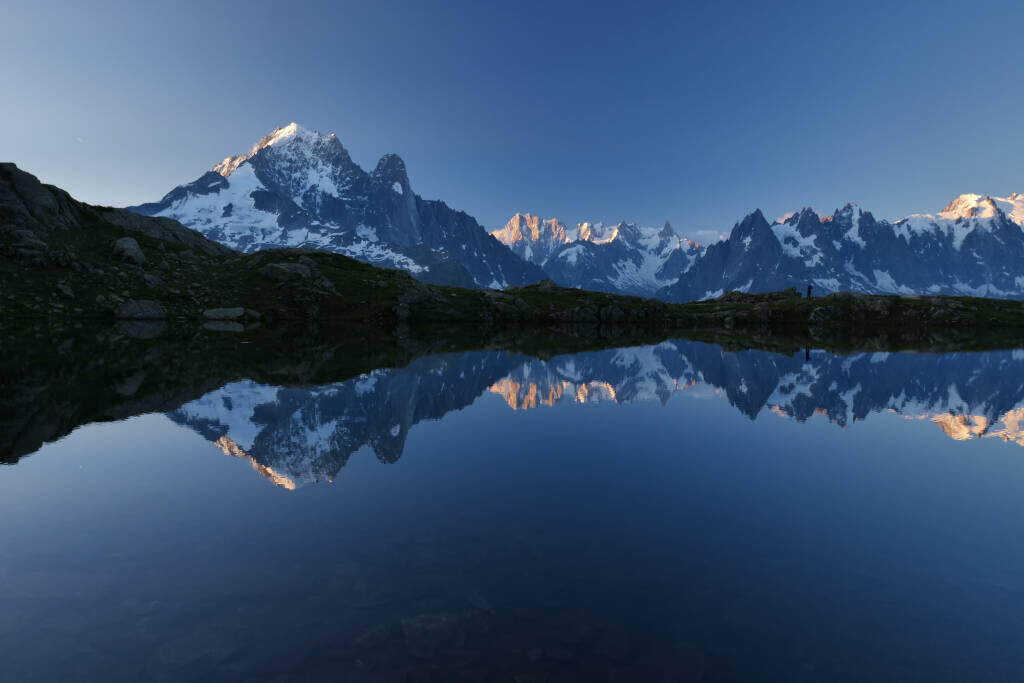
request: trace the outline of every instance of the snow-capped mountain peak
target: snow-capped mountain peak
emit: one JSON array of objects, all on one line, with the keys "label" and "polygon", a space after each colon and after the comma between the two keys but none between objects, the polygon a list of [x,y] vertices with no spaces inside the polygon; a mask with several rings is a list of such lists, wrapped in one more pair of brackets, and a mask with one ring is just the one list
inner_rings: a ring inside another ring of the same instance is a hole
[{"label": "snow-capped mountain peak", "polygon": [[484,229],[471,217],[438,201],[424,200],[413,193],[404,161],[396,154],[384,155],[371,174],[358,166],[335,134],[324,134],[293,123],[275,129],[258,141],[247,153],[226,158],[194,182],[178,186],[157,202],[129,208],[141,214],[171,217],[217,241],[245,252],[278,247],[316,248],[340,253],[375,265],[403,269],[428,282],[451,285],[493,287],[530,284],[543,278],[543,272],[489,237]]},{"label": "snow-capped mountain peak", "polygon": [[597,244],[606,244],[614,241],[619,235],[622,223],[610,226],[606,225],[602,222],[594,223],[585,222],[578,224],[578,233],[581,240]]},{"label": "snow-capped mountain peak", "polygon": [[1013,223],[1024,227],[1024,194],[1014,192],[1007,197],[1000,197],[970,193],[960,195],[939,213],[939,217],[953,220],[973,218],[993,218],[997,212],[1003,212]]},{"label": "snow-capped mountain peak", "polygon": [[544,264],[554,251],[564,244],[575,241],[576,235],[569,232],[564,224],[554,217],[546,220],[529,213],[516,213],[503,228],[489,233],[497,240],[510,248],[521,257],[540,266]]},{"label": "snow-capped mountain peak", "polygon": [[942,210],[938,215],[943,218],[955,220],[973,218],[992,218],[999,209],[991,197],[977,194],[961,194]]},{"label": "snow-capped mountain peak", "polygon": [[568,234],[565,225],[555,218],[543,219],[529,213],[516,213],[506,224],[504,228],[490,233],[504,243],[509,244],[525,239],[535,242],[545,239],[551,239],[557,242],[565,242],[571,239]]},{"label": "snow-capped mountain peak", "polygon": [[321,138],[336,139],[334,133],[324,136],[317,132],[308,130],[294,121],[284,126],[276,128],[257,142],[246,154],[227,157],[217,164],[213,166],[211,170],[225,177],[230,176],[241,164],[255,156],[263,149],[295,139],[308,141]]}]

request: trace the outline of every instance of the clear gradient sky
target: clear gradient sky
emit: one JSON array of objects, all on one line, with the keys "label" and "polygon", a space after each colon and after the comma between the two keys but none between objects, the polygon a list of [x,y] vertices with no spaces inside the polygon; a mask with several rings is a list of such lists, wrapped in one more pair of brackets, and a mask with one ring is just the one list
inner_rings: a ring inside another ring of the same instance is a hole
[{"label": "clear gradient sky", "polygon": [[192,2],[4,0],[0,13],[0,160],[9,160],[88,202],[121,205],[156,200],[175,185],[193,180],[221,158],[244,151],[273,127],[291,122],[338,135],[358,163],[370,169],[385,152],[398,152],[407,162],[414,191],[472,213],[488,228],[499,227],[517,210],[565,220],[632,220],[657,225],[667,218],[684,234],[725,232],[748,211],[761,207],[770,218],[808,205],[826,213],[851,200],[887,219],[940,208],[962,191],[1002,195],[1023,190],[1024,43],[1020,40],[1024,2],[868,2],[490,2],[484,1]]}]

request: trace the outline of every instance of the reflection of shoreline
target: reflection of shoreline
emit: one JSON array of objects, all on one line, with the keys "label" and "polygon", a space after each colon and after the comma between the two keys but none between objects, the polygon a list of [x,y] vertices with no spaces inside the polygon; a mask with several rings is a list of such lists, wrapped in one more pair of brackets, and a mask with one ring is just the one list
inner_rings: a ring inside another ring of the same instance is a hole
[{"label": "reflection of shoreline", "polygon": [[677,340],[651,346],[601,350],[554,357],[546,361],[502,352],[475,352],[424,357],[402,368],[377,370],[346,381],[314,387],[278,387],[245,381],[231,383],[169,413],[171,418],[203,435],[225,453],[248,459],[262,476],[287,489],[334,479],[355,450],[368,446],[381,461],[394,462],[401,457],[410,428],[424,419],[435,420],[471,404],[486,391],[498,396],[514,411],[532,410],[565,402],[576,404],[606,402],[621,404],[652,400],[665,405],[671,396],[684,391],[695,397],[723,395],[733,408],[752,420],[767,412],[802,423],[817,415],[843,428],[874,413],[889,410],[910,419],[928,419],[954,440],[995,437],[1024,446],[1024,407],[1020,407],[1020,385],[1012,379],[1024,375],[1024,356],[1010,351],[944,355],[885,353],[836,356],[820,351],[787,355],[757,351],[727,351],[715,345]]}]

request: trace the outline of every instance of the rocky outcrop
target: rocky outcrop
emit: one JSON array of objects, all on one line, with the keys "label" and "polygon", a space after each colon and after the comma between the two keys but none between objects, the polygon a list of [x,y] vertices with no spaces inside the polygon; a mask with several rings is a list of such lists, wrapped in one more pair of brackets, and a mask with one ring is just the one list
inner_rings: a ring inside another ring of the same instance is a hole
[{"label": "rocky outcrop", "polygon": [[315,261],[308,256],[302,255],[295,261],[269,263],[260,267],[257,272],[264,278],[283,283],[305,283],[310,285],[317,291],[322,293],[338,294],[332,282],[323,275]]},{"label": "rocky outcrop", "polygon": [[232,254],[233,250],[226,246],[205,238],[202,234],[187,228],[177,221],[166,218],[150,218],[125,209],[104,209],[99,212],[103,220],[133,232],[140,233],[163,241],[182,245],[202,254],[214,256]]},{"label": "rocky outcrop", "polygon": [[[180,244],[204,254],[228,256],[232,251],[203,237],[172,220],[147,218],[127,211],[94,207],[78,202],[63,190],[40,182],[35,176],[20,169],[13,163],[0,163],[0,254],[29,265],[40,266],[49,264],[88,270],[90,266],[62,243],[67,233],[93,229],[97,223],[110,224],[163,241]],[[145,265],[145,256],[135,238],[119,238],[112,248],[117,257],[137,266]]]},{"label": "rocky outcrop", "polygon": [[36,177],[22,171],[13,163],[0,163],[0,253],[31,265],[44,265],[61,258],[50,251],[49,238],[51,231],[77,229],[83,213],[67,193],[55,187],[41,184]]}]

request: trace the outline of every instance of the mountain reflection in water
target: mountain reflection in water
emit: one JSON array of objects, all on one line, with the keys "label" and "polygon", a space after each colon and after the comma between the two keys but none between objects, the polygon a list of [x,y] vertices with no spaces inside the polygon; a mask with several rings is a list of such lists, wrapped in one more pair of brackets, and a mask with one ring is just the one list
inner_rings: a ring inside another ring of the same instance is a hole
[{"label": "mountain reflection in water", "polygon": [[403,354],[360,355],[359,344],[302,344],[286,353],[220,338],[188,345],[122,341],[97,353],[84,335],[53,364],[8,362],[0,420],[0,528],[0,680],[150,681],[652,681],[844,681],[1018,681],[1024,666],[1024,546],[1017,541],[1024,522],[1024,465],[1022,436],[1024,355],[1019,352],[829,354],[750,351],[685,340],[570,354],[479,351],[425,355],[436,343]]},{"label": "mountain reflection in water", "polygon": [[249,459],[255,469],[275,484],[291,489],[310,482],[333,481],[353,453],[367,445],[382,462],[396,462],[401,456],[411,427],[424,420],[435,420],[471,404],[487,393],[499,395],[512,410],[528,410],[561,403],[657,401],[664,405],[679,391],[721,393],[732,407],[753,420],[770,414],[803,422],[816,415],[843,428],[881,411],[891,411],[910,419],[931,421],[952,439],[996,438],[1024,445],[1024,351],[933,354],[925,353],[861,353],[844,357],[817,350],[789,356],[767,351],[727,351],[716,345],[674,339],[657,345],[596,351],[554,357],[546,361],[516,353],[483,351],[422,357],[401,368],[375,370],[353,379],[311,388],[269,386],[249,381],[232,382],[167,414],[173,421],[196,430],[226,454]]}]

